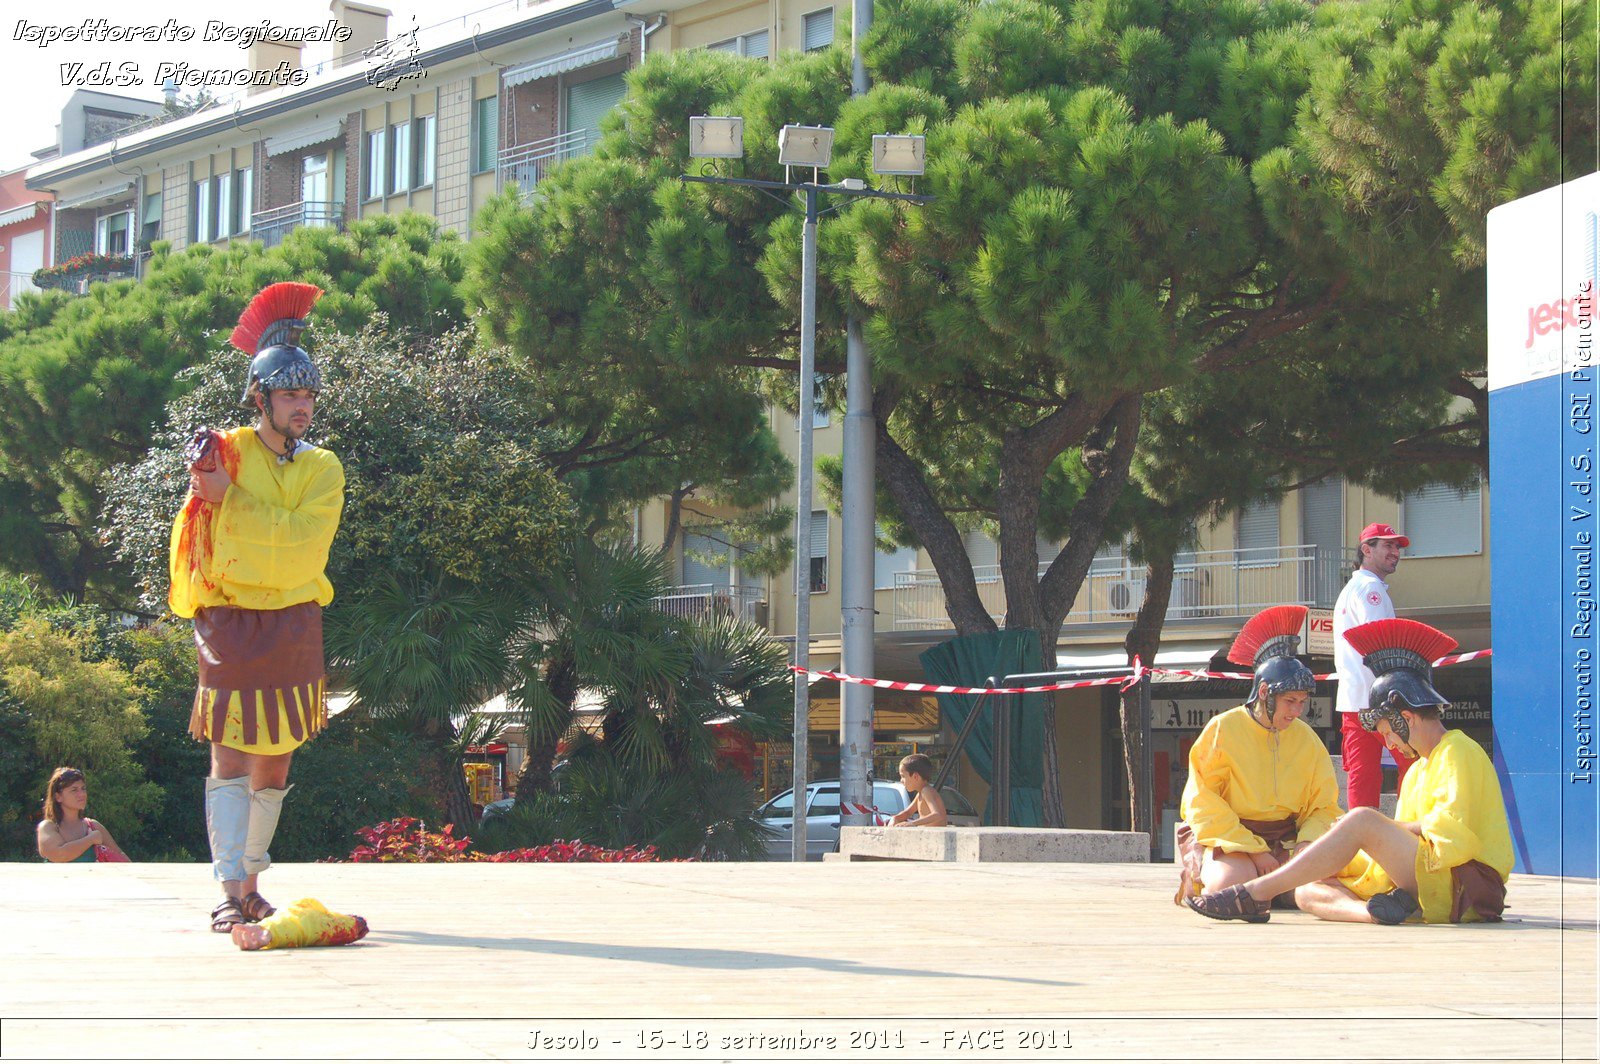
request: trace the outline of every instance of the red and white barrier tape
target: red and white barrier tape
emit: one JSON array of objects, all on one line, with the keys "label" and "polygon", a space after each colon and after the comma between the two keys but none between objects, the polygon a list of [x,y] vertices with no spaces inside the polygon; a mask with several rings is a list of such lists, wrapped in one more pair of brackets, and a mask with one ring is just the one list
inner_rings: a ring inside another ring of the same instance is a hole
[{"label": "red and white barrier tape", "polygon": [[840,802],[841,815],[869,815],[873,817],[874,826],[882,826],[887,823],[890,815],[884,813],[875,806],[846,802]]},{"label": "red and white barrier tape", "polygon": [[803,672],[812,677],[887,689],[940,694],[1007,694],[1040,693],[1078,688],[1126,683],[1131,678],[1127,676],[1116,676],[1091,680],[1027,687],[992,688],[926,684],[857,677],[842,673],[819,670],[808,670],[795,666],[790,666],[791,672]]},{"label": "red and white barrier tape", "polygon": [[[790,666],[791,671],[822,679],[886,689],[939,694],[1009,694],[1042,693],[1099,686],[1120,685],[1124,690],[1134,686],[1147,675],[1155,676],[1212,679],[1253,680],[1253,673],[1240,673],[1154,668],[1146,668],[1136,655],[1129,675],[1026,687],[1001,687],[993,688],[927,684],[858,677],[833,671],[803,669],[797,666]],[[1440,667],[1492,656],[1492,649],[1442,657],[1431,664]],[[1337,674],[1317,674],[1314,678],[1319,681],[1335,679]]]}]

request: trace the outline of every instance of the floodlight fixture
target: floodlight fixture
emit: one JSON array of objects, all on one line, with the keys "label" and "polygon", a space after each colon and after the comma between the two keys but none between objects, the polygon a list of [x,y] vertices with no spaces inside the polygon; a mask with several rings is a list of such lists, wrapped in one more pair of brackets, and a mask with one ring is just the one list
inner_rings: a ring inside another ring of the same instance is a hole
[{"label": "floodlight fixture", "polygon": [[835,130],[829,127],[793,125],[785,125],[779,132],[779,164],[786,166],[800,166],[823,170],[829,166]]},{"label": "floodlight fixture", "polygon": [[690,156],[700,158],[723,158],[734,159],[743,157],[743,117],[693,116],[690,120]]},{"label": "floodlight fixture", "polygon": [[904,175],[919,176],[925,173],[925,135],[873,135],[872,140],[872,170],[879,175]]}]

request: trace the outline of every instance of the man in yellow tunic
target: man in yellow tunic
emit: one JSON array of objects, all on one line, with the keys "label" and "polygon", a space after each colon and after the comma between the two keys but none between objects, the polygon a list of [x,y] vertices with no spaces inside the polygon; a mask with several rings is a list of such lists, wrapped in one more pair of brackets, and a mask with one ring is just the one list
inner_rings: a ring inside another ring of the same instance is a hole
[{"label": "man in yellow tunic", "polygon": [[254,356],[243,401],[257,410],[257,423],[227,432],[201,432],[191,450],[191,494],[175,520],[171,544],[169,605],[178,616],[194,619],[200,678],[190,728],[193,737],[211,744],[211,771],[205,787],[205,808],[215,876],[223,885],[224,899],[212,913],[212,929],[225,934],[242,921],[257,922],[275,911],[257,891],[257,876],[271,864],[268,848],[278,825],[293,751],[323,726],[325,674],[321,611],[334,597],[325,569],[343,505],[344,473],[336,456],[305,441],[321,386],[320,372],[299,343],[306,316],[321,291],[313,286],[287,283],[270,286],[251,301],[231,339],[235,346]]},{"label": "man in yellow tunic", "polygon": [[1178,840],[1181,862],[1177,904],[1200,894],[1239,884],[1275,869],[1297,850],[1323,834],[1340,815],[1337,785],[1327,747],[1301,718],[1316,682],[1310,672],[1295,656],[1307,608],[1286,605],[1262,611],[1245,626],[1227,655],[1234,663],[1254,666],[1253,691],[1245,704],[1222,713],[1207,724],[1189,752],[1189,777],[1183,793]]},{"label": "man in yellow tunic", "polygon": [[1394,821],[1371,808],[1356,808],[1287,864],[1267,874],[1190,901],[1195,910],[1217,919],[1266,920],[1271,898],[1292,888],[1301,908],[1323,919],[1390,924],[1402,922],[1418,912],[1427,923],[1498,921],[1504,906],[1505,884],[1514,863],[1510,829],[1496,772],[1484,750],[1462,732],[1445,729],[1442,718],[1450,703],[1432,686],[1430,663],[1455,648],[1454,639],[1417,621],[1396,619],[1370,622],[1345,633],[1377,678],[1360,722],[1398,752],[1420,758],[1404,779]]}]

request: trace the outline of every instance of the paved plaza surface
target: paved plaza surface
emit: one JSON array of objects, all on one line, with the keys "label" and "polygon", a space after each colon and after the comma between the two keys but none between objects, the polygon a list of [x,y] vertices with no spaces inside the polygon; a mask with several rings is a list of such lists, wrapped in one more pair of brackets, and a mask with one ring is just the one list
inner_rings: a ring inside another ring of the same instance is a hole
[{"label": "paved plaza surface", "polygon": [[368,918],[373,934],[356,946],[244,954],[204,927],[214,888],[205,865],[0,865],[0,1058],[13,1059],[996,1060],[1535,1060],[1596,1058],[1596,889],[1594,881],[1513,876],[1506,924],[1454,927],[1333,925],[1281,911],[1265,926],[1211,922],[1171,904],[1171,865],[723,864],[631,865],[286,865],[268,872],[263,885],[279,905],[305,895]]}]

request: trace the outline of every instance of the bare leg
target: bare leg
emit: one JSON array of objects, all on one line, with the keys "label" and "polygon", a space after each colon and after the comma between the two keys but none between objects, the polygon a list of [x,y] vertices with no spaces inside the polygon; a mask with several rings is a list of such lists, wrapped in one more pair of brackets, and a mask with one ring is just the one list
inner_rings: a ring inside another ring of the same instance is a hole
[{"label": "bare leg", "polygon": [[1211,893],[1228,887],[1245,883],[1255,877],[1256,869],[1249,857],[1243,854],[1227,853],[1209,847],[1201,869],[1201,885],[1203,893]]},{"label": "bare leg", "polygon": [[1372,856],[1398,886],[1412,893],[1416,892],[1415,861],[1420,839],[1373,808],[1360,807],[1340,818],[1327,833],[1308,846],[1279,869],[1246,884],[1249,895],[1259,901],[1267,901],[1285,891],[1335,876],[1362,849]]},{"label": "bare leg", "polygon": [[1334,878],[1302,885],[1294,889],[1294,899],[1299,909],[1320,919],[1330,921],[1374,923],[1364,901]]}]

